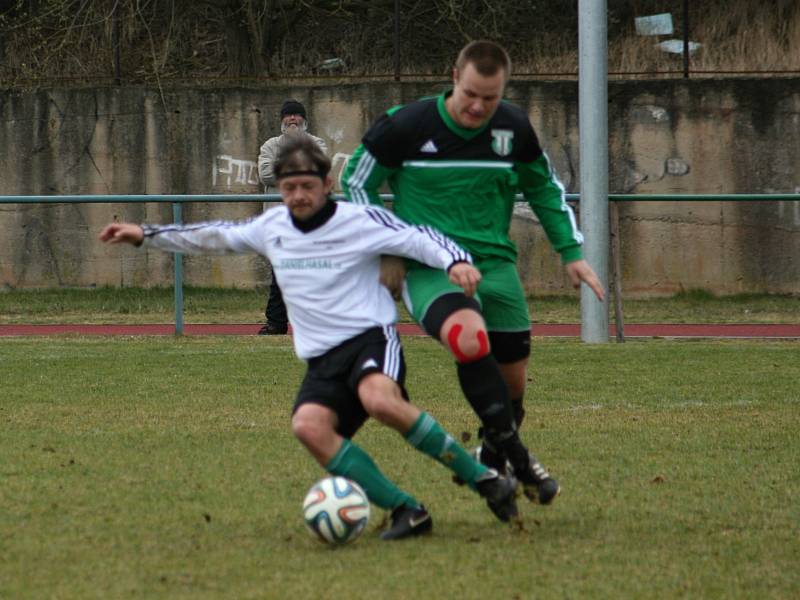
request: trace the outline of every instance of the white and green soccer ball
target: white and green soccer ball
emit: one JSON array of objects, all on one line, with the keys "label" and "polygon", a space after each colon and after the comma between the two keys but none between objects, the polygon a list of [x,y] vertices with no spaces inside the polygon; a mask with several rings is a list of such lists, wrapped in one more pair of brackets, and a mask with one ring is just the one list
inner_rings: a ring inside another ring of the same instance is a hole
[{"label": "white and green soccer ball", "polygon": [[311,487],[303,501],[303,515],[305,523],[310,532],[321,540],[333,545],[342,545],[357,539],[367,526],[370,514],[370,505],[365,492],[358,484],[343,477],[334,476],[321,479]]}]

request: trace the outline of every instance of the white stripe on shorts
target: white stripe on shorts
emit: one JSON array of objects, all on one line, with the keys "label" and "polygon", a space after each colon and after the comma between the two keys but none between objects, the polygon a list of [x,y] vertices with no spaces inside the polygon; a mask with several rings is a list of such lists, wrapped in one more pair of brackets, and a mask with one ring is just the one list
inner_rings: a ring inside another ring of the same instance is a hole
[{"label": "white stripe on shorts", "polygon": [[392,325],[384,325],[383,331],[387,341],[383,367],[382,372],[397,382],[400,375],[401,355],[401,347],[396,328]]}]

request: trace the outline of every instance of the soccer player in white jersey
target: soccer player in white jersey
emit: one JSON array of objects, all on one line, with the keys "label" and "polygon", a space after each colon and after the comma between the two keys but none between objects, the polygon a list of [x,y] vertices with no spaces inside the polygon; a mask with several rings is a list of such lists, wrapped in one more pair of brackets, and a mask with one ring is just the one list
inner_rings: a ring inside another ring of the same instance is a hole
[{"label": "soccer player in white jersey", "polygon": [[114,223],[104,227],[99,239],[111,243],[127,243],[186,253],[258,253],[270,259],[287,305],[297,355],[308,362],[308,369],[296,398],[292,421],[293,432],[323,468],[332,474],[346,477],[362,485],[372,503],[392,512],[390,527],[380,535],[387,541],[426,533],[432,529],[432,520],[424,505],[385,477],[366,452],[350,440],[369,416],[399,432],[412,446],[446,466],[481,495],[501,522],[516,518],[516,483],[474,460],[432,416],[410,404],[404,387],[405,363],[395,327],[396,308],[388,290],[379,283],[380,254],[397,254],[447,271],[450,280],[472,296],[480,280],[480,273],[472,266],[470,255],[432,228],[408,225],[381,208],[333,202],[330,162],[311,138],[299,135],[282,148],[273,167],[284,204],[247,221],[158,226]]}]

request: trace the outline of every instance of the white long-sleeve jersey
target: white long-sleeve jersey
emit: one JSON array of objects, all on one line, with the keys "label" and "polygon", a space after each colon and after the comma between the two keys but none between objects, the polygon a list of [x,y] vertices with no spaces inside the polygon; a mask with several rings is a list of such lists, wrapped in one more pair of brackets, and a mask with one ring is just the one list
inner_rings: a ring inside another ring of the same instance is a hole
[{"label": "white long-sleeve jersey", "polygon": [[256,253],[268,257],[287,306],[289,320],[293,328],[295,351],[300,358],[307,359],[320,355],[372,327],[392,325],[398,320],[395,304],[388,291],[379,281],[380,254],[392,254],[414,259],[435,268],[447,269],[456,262],[471,262],[471,256],[451,240],[430,227],[409,225],[382,208],[336,202],[332,216],[317,228],[304,232],[296,227],[286,206],[274,208],[250,220],[231,222],[209,222],[184,225],[143,225],[145,245],[168,251],[196,254],[237,254]]}]

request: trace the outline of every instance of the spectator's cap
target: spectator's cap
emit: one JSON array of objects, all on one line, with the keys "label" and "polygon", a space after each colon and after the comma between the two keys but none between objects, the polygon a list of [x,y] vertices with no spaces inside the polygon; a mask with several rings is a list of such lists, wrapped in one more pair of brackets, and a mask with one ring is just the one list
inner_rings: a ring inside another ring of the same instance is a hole
[{"label": "spectator's cap", "polygon": [[282,119],[283,118],[289,115],[299,115],[306,119],[306,112],[303,104],[295,100],[291,99],[285,101],[282,106],[280,114]]}]

